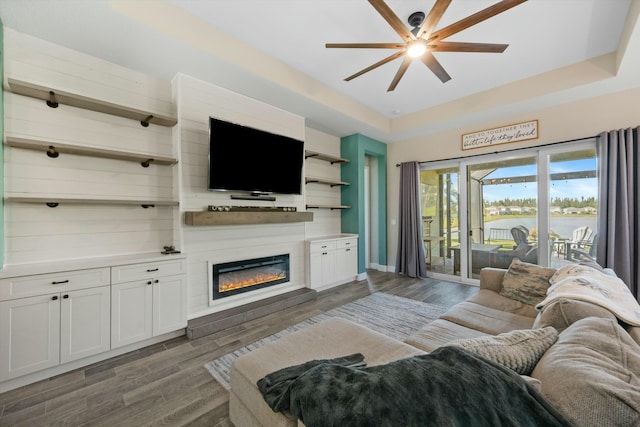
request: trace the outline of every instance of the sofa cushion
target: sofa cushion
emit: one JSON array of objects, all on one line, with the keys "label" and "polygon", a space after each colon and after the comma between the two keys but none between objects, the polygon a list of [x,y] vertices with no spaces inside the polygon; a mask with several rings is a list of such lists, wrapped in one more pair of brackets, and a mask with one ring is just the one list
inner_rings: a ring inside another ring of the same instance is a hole
[{"label": "sofa cushion", "polygon": [[589,317],[596,317],[616,319],[615,315],[610,311],[598,305],[583,301],[564,298],[559,298],[543,308],[543,309],[538,315],[533,326],[535,328],[550,326],[554,327],[559,333],[577,321]]},{"label": "sofa cushion", "polygon": [[404,342],[427,352],[431,352],[437,348],[446,345],[450,342],[455,340],[485,336],[485,333],[453,323],[443,319],[437,319],[424,326],[407,338]]},{"label": "sofa cushion", "polygon": [[516,330],[494,336],[488,336],[452,341],[449,345],[461,347],[479,356],[492,361],[513,370],[522,375],[529,375],[542,356],[556,341],[559,333],[552,327],[534,329]]},{"label": "sofa cushion", "polygon": [[549,280],[556,271],[556,269],[543,267],[533,264],[523,262],[516,258],[511,263],[503,279],[500,294],[508,298],[531,305],[535,305],[543,300],[550,285]]},{"label": "sofa cushion", "polygon": [[474,329],[486,334],[495,335],[517,329],[530,329],[535,319],[534,317],[524,316],[495,309],[471,302],[465,301],[455,305],[442,315],[440,318],[468,328]]},{"label": "sofa cushion", "polygon": [[476,294],[466,299],[466,301],[471,302],[498,310],[511,313],[534,318],[538,315],[538,312],[534,306],[520,302],[510,298],[505,297],[494,291],[484,289],[480,289]]},{"label": "sofa cushion", "polygon": [[541,381],[543,394],[551,404],[577,426],[640,426],[640,348],[614,319],[591,317],[575,322],[559,335],[558,341],[547,351],[535,368],[531,376]]}]

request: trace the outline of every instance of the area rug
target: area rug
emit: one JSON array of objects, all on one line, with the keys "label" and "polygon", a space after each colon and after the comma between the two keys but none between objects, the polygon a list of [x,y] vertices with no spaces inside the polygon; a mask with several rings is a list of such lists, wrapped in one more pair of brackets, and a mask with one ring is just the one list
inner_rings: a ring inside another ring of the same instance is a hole
[{"label": "area rug", "polygon": [[292,326],[284,330],[262,339],[207,363],[204,366],[216,380],[229,390],[229,374],[232,363],[238,357],[292,332],[298,331],[332,317],[340,317],[365,326],[373,330],[395,339],[402,341],[426,324],[436,319],[445,312],[445,308],[436,305],[378,292],[333,309]]}]

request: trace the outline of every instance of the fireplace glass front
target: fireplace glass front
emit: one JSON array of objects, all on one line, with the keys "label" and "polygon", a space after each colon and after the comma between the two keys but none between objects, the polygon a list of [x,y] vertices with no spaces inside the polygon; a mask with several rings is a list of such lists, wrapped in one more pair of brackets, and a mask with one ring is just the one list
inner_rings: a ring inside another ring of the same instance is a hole
[{"label": "fireplace glass front", "polygon": [[212,265],[213,273],[213,300],[218,299],[275,285],[289,281],[289,254],[272,256],[217,264]]}]

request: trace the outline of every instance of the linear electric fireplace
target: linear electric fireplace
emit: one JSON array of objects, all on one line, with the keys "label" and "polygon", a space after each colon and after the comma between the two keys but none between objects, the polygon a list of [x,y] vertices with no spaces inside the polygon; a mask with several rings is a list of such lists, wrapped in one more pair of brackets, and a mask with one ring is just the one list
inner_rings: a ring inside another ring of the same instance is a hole
[{"label": "linear electric fireplace", "polygon": [[272,256],[217,264],[211,264],[212,272],[212,299],[214,300],[275,285],[289,281],[290,270],[289,267],[289,254]]}]

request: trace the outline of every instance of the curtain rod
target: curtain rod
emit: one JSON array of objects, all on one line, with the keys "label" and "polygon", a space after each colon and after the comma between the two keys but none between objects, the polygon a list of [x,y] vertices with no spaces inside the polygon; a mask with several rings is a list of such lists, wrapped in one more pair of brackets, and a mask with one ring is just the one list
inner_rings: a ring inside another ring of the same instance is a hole
[{"label": "curtain rod", "polygon": [[[587,140],[596,138],[598,135],[594,136],[579,138],[557,142],[544,144],[536,146],[527,147],[523,147],[506,150],[479,154],[475,154],[467,156],[461,156],[453,158],[422,161],[417,163],[422,164],[437,162],[456,160],[471,158],[475,157],[484,156],[492,154],[498,154],[511,152],[523,150],[528,149],[534,149],[540,147],[544,147],[556,145]],[[399,167],[402,164],[398,163],[395,167]]]}]

